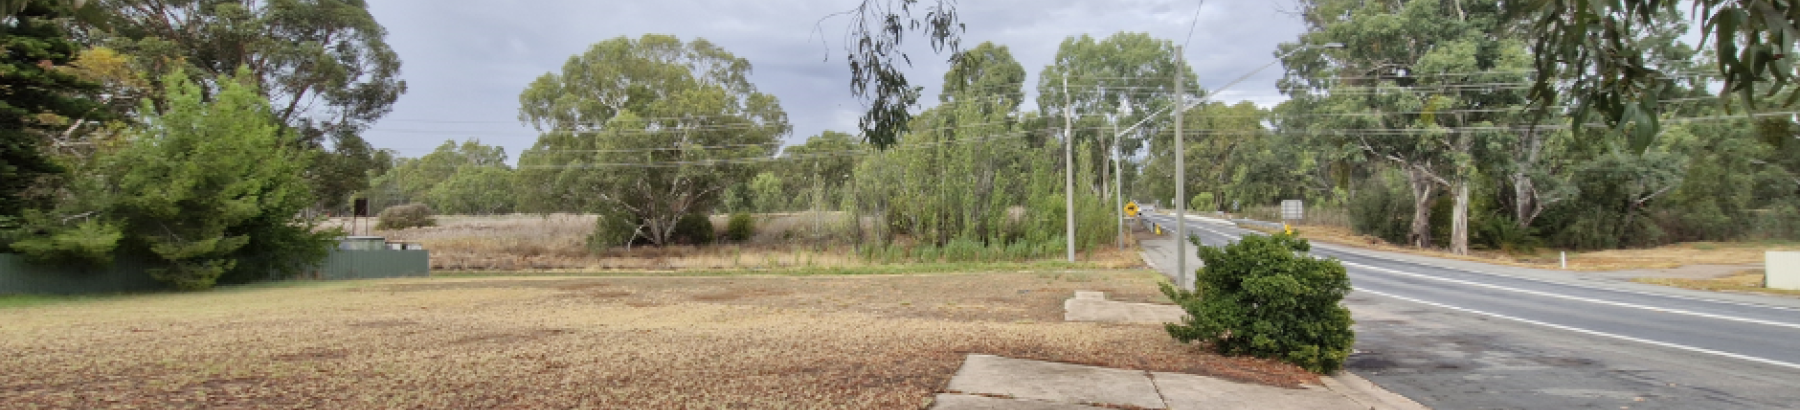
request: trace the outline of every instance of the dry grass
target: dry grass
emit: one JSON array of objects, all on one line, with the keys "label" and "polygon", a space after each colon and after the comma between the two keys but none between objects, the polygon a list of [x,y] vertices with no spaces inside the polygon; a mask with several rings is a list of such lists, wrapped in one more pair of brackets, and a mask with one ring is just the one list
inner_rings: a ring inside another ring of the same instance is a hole
[{"label": "dry grass", "polygon": [[1796,296],[1800,296],[1800,291],[1784,289],[1774,289],[1764,287],[1765,272],[1761,269],[1751,269],[1737,272],[1727,276],[1715,278],[1637,278],[1632,280],[1642,283],[1711,291],[1744,292]]},{"label": "dry grass", "polygon": [[405,279],[113,298],[0,310],[0,402],[11,408],[322,408],[345,409],[428,408],[921,408],[945,385],[966,354],[977,353],[1148,370],[1185,372],[1283,386],[1317,381],[1295,367],[1263,360],[1218,357],[1172,341],[1159,326],[1060,322],[1060,303],[1076,289],[1108,291],[1115,300],[1157,300],[1155,273],[1136,270],[832,277],[690,277]]},{"label": "dry grass", "polygon": [[[1643,249],[1625,249],[1568,253],[1568,270],[1587,271],[1606,271],[1636,269],[1664,269],[1692,265],[1729,265],[1762,263],[1765,251],[1800,250],[1800,245],[1789,243],[1753,243],[1690,242]],[[1472,250],[1470,255],[1455,255],[1445,251],[1394,245],[1371,236],[1354,234],[1349,228],[1336,226],[1306,225],[1297,228],[1299,234],[1305,239],[1377,250],[1426,256],[1543,269],[1561,269],[1557,250],[1541,250],[1531,255],[1488,250]],[[1268,231],[1255,227],[1247,227],[1253,229]]]},{"label": "dry grass", "polygon": [[[421,243],[430,251],[433,271],[659,271],[862,267],[871,265],[857,255],[850,241],[830,239],[841,236],[846,221],[842,213],[757,214],[757,235],[750,243],[701,246],[679,245],[660,247],[617,247],[598,254],[589,253],[584,241],[595,223],[592,215],[555,214],[551,215],[438,216],[438,226],[368,232],[391,240]],[[1135,253],[1103,248],[1081,258],[1105,269],[1143,266]],[[347,218],[332,219],[326,226],[350,226]],[[713,223],[722,232],[727,217],[714,216]],[[815,220],[826,237],[814,239]]]}]

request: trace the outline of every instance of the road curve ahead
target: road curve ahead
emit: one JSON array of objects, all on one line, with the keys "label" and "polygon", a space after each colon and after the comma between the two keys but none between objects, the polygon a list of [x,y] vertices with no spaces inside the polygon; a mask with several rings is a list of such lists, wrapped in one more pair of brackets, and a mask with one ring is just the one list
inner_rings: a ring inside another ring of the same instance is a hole
[{"label": "road curve ahead", "polygon": [[[1346,302],[1358,318],[1359,341],[1349,367],[1383,386],[1436,408],[1800,408],[1800,337],[1800,303],[1784,300],[1728,300],[1698,292],[1649,292],[1632,283],[1567,280],[1517,274],[1517,268],[1453,263],[1315,243],[1312,255],[1342,260],[1356,289]],[[1188,232],[1209,246],[1219,246],[1255,232],[1212,221],[1188,219]],[[1172,215],[1147,215],[1146,220],[1168,227],[1176,222]]]}]

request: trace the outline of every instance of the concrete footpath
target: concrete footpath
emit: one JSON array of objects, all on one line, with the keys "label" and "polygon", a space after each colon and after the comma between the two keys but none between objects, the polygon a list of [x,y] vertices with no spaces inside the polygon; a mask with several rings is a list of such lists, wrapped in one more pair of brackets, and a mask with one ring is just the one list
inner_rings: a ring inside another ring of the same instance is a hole
[{"label": "concrete footpath", "polygon": [[[1187,374],[1118,369],[973,354],[968,356],[943,393],[936,395],[931,409],[955,410],[1196,409],[1414,410],[1424,407],[1348,373],[1320,378],[1323,386],[1304,386],[1294,389],[1236,382],[1210,377]],[[1065,320],[1072,321],[1154,324],[1180,321],[1186,313],[1174,305],[1108,301],[1102,292],[1079,291],[1065,302]]]}]

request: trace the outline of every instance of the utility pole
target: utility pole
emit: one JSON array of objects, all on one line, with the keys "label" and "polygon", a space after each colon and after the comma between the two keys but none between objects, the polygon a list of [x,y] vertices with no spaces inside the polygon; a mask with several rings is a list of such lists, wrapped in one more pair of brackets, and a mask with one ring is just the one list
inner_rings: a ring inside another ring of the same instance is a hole
[{"label": "utility pole", "polygon": [[1114,184],[1116,203],[1115,209],[1118,216],[1116,220],[1118,228],[1117,239],[1119,249],[1124,249],[1125,247],[1123,239],[1125,235],[1122,192],[1121,159],[1120,153],[1119,142],[1118,121],[1114,120],[1113,125],[1115,135],[1113,140]]},{"label": "utility pole", "polygon": [[1187,253],[1186,248],[1187,240],[1185,215],[1186,211],[1185,180],[1183,117],[1185,106],[1184,73],[1186,69],[1183,47],[1177,46],[1176,50],[1177,64],[1175,78],[1175,92],[1176,100],[1174,109],[1175,183],[1176,196],[1174,200],[1176,209],[1176,265],[1181,287],[1190,291],[1194,290],[1193,281],[1189,279],[1192,273],[1187,268],[1185,263]]},{"label": "utility pole", "polygon": [[1065,100],[1064,112],[1065,122],[1064,132],[1065,146],[1065,211],[1067,262],[1075,263],[1075,242],[1074,201],[1073,178],[1074,166],[1072,152],[1072,105],[1068,89],[1067,76],[1065,71],[1062,79],[1062,83]]}]

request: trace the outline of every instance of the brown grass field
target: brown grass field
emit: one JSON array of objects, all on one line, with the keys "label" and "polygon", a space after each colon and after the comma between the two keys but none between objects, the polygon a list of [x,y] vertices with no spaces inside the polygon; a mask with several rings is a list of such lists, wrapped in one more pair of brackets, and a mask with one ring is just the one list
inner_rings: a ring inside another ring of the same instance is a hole
[{"label": "brown grass field", "polygon": [[1160,326],[1061,322],[1061,303],[1075,290],[1105,290],[1112,299],[1143,301],[1161,300],[1154,286],[1160,276],[1142,269],[995,273],[843,276],[581,277],[490,277],[294,283],[199,292],[85,299],[0,308],[0,407],[26,409],[204,408],[209,409],[300,408],[352,409],[773,408],[917,409],[928,405],[932,393],[942,390],[967,353],[977,353],[1147,370],[1185,372],[1280,386],[1317,382],[1315,377],[1291,366],[1264,360],[1220,357],[1173,341]]},{"label": "brown grass field", "polygon": [[[438,226],[392,230],[357,229],[360,233],[386,237],[390,240],[421,243],[430,251],[433,271],[668,271],[856,267],[871,265],[856,255],[850,241],[843,239],[845,222],[839,213],[758,214],[757,233],[748,243],[701,246],[677,245],[662,247],[616,247],[594,255],[585,247],[585,238],[593,231],[593,215],[554,214],[550,215],[438,216]],[[1121,252],[1108,246],[1085,255],[1083,261],[1114,268],[1143,266],[1135,251]],[[334,218],[324,226],[349,227],[351,222],[346,218]],[[712,221],[721,233],[725,224],[725,216],[715,216]],[[373,218],[364,218],[363,224],[373,226]],[[815,222],[821,228],[815,236]]]}]

